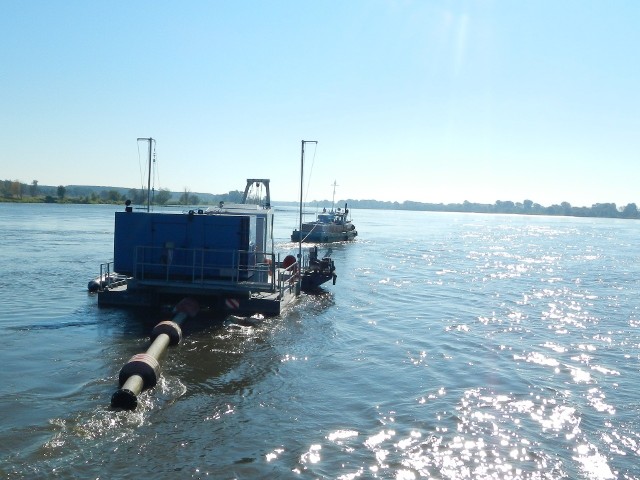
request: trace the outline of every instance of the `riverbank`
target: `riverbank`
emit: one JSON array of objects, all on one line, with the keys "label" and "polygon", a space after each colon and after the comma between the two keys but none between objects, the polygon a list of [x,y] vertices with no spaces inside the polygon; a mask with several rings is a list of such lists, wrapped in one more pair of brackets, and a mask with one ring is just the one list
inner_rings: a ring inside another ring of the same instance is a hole
[{"label": "riverbank", "polygon": [[[559,205],[555,204],[548,207],[526,200],[524,202],[498,201],[494,204],[488,204],[474,203],[466,201],[461,204],[439,204],[412,202],[394,202],[370,200],[350,200],[335,202],[339,205],[348,205],[349,209],[422,211],[433,212],[500,214],[604,218],[639,219],[640,214],[635,203],[631,203],[624,207],[617,207],[615,203],[598,203],[588,207],[575,207],[564,201]],[[0,197],[0,203],[47,203],[123,205],[126,197],[106,198],[93,195],[78,197],[26,196],[20,197]],[[228,195],[218,195],[215,202],[198,201],[194,202],[171,204],[188,206],[199,205],[216,205],[221,201],[234,201]],[[331,204],[328,200],[308,202],[307,206],[319,206]],[[273,206],[295,206],[297,202],[273,202]],[[155,206],[164,206],[167,204],[154,202]],[[198,198],[188,198],[193,200]]]}]

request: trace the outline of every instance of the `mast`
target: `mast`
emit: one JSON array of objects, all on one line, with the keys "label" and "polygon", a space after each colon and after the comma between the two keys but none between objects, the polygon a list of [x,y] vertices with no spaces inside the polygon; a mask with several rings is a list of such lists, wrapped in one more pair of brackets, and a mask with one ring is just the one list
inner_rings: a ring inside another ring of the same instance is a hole
[{"label": "mast", "polygon": [[338,186],[337,182],[335,179],[333,185],[332,183],[333,189],[332,203],[332,207],[331,211],[334,212],[335,210],[335,194],[336,186]]},{"label": "mast", "polygon": [[137,138],[138,141],[148,141],[148,179],[147,202],[147,212],[151,211],[150,210],[151,180],[152,156],[152,143],[156,141],[150,137],[146,138]]},{"label": "mast", "polygon": [[304,148],[306,143],[313,143],[317,144],[317,141],[309,141],[301,140],[301,153],[300,186],[300,193],[299,216],[299,240],[298,263],[298,280],[297,289],[296,293],[299,294],[301,290],[302,268],[302,239],[303,195],[304,164]]}]

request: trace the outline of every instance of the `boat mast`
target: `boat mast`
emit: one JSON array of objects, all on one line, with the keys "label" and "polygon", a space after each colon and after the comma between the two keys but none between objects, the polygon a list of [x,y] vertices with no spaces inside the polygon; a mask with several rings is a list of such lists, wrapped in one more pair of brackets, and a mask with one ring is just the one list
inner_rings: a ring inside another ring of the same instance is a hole
[{"label": "boat mast", "polygon": [[332,203],[332,207],[331,211],[334,212],[335,210],[335,190],[337,185],[337,181],[335,179],[333,185],[332,183],[333,189]]},{"label": "boat mast", "polygon": [[301,153],[300,186],[300,193],[299,216],[299,241],[298,264],[298,275],[297,294],[299,294],[301,290],[302,268],[302,234],[303,200],[303,190],[304,168],[304,148],[306,143],[313,143],[317,144],[317,141],[309,141],[301,140]]},{"label": "boat mast", "polygon": [[156,141],[150,137],[146,138],[137,138],[138,141],[148,141],[148,180],[147,201],[147,212],[150,212],[151,179],[152,157],[152,143]]}]

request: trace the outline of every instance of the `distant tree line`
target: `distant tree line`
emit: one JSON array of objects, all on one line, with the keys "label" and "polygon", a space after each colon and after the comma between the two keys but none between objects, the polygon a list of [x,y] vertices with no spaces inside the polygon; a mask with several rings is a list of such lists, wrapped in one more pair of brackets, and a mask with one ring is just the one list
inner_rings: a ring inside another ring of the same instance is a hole
[{"label": "distant tree line", "polygon": [[0,182],[0,201],[9,202],[71,203],[92,204],[120,204],[130,199],[134,205],[146,205],[149,198],[152,205],[167,205],[171,204],[188,205],[196,205],[217,204],[221,201],[228,202],[241,202],[243,193],[239,191],[231,191],[226,194],[215,195],[211,194],[194,194],[187,187],[181,192],[175,192],[162,188],[158,190],[152,189],[150,196],[145,189],[130,189],[119,187],[61,185],[57,186],[47,186],[39,185],[37,180],[33,180],[29,185],[16,180],[5,180]]},{"label": "distant tree line", "polygon": [[[568,201],[546,207],[527,199],[522,202],[502,201],[498,200],[493,204],[475,203],[467,201],[460,203],[425,203],[409,201],[401,202],[370,200],[360,200],[348,199],[335,202],[336,206],[343,206],[347,204],[349,208],[391,210],[400,210],[446,212],[489,213],[500,214],[541,215],[587,217],[640,219],[640,213],[635,203],[631,203],[624,207],[617,207],[615,203],[598,203],[588,207],[572,207]],[[331,201],[327,200],[317,201],[315,200],[306,204],[320,206],[331,205]],[[297,205],[297,202],[276,202],[292,206]]]},{"label": "distant tree line", "polygon": [[373,200],[357,200],[349,199],[340,201],[339,204],[347,203],[349,207],[354,208],[409,210],[451,212],[486,213],[509,214],[590,217],[640,219],[640,214],[635,203],[630,203],[624,207],[617,207],[615,203],[597,203],[589,207],[575,207],[566,202],[545,207],[528,199],[522,202],[504,201],[497,200],[494,204],[475,203],[467,201],[462,203],[438,204],[407,201],[401,203],[397,202],[385,202]]},{"label": "distant tree line", "polygon": [[[350,208],[426,211],[540,215],[639,219],[640,214],[635,203],[630,203],[624,207],[617,207],[615,203],[597,203],[589,207],[575,207],[566,202],[545,207],[530,200],[521,202],[503,201],[498,200],[493,204],[474,203],[467,201],[460,203],[439,204],[407,201],[401,203],[385,201],[348,199],[337,202],[338,206],[347,203]],[[41,186],[35,179],[29,185],[16,180],[0,180],[0,201],[19,202],[72,203],[123,203],[128,199],[138,205],[146,205],[148,196],[146,189],[130,189],[118,187],[90,186]],[[192,193],[187,187],[181,192],[173,192],[162,188],[151,192],[151,204],[156,205],[176,204],[181,205],[213,205],[222,202],[239,203],[244,195],[239,191],[231,191],[225,194]],[[294,202],[276,202],[283,205],[298,205]],[[331,203],[325,200],[311,203],[326,204]]]}]

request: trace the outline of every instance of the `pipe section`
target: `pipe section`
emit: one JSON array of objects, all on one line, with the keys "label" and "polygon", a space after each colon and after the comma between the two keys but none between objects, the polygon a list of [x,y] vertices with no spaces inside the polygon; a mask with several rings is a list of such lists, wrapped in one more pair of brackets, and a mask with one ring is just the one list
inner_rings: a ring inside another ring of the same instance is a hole
[{"label": "pipe section", "polygon": [[111,396],[111,407],[133,410],[137,407],[137,397],[142,391],[155,386],[160,374],[160,359],[170,345],[177,345],[182,340],[182,332],[180,326],[187,318],[195,316],[199,310],[199,305],[194,299],[184,298],[173,308],[174,316],[172,321],[163,321],[156,325],[151,334],[151,343],[146,352],[134,355],[121,369],[119,375],[119,389]]}]

